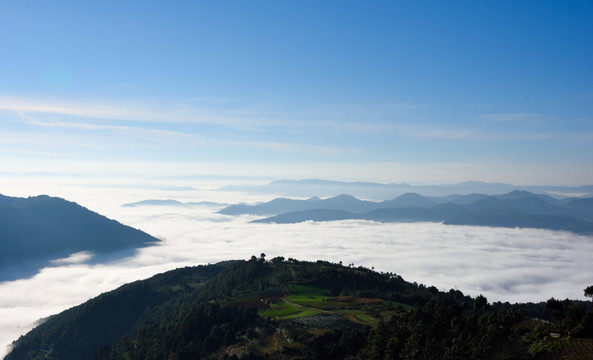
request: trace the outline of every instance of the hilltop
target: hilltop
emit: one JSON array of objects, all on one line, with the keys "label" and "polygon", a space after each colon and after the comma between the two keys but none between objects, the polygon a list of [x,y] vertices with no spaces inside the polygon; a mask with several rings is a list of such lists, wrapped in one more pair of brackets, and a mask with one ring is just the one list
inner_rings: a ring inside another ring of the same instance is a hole
[{"label": "hilltop", "polygon": [[[472,299],[458,290],[440,291],[435,288],[408,282],[394,273],[379,273],[370,269],[321,261],[307,262],[279,257],[267,261],[263,254],[248,261],[241,260],[178,269],[120,287],[52,317],[15,342],[6,360],[55,358],[64,359],[268,359],[381,359],[386,358],[419,359],[540,359],[557,358],[570,354],[581,359],[592,359],[593,311],[590,302],[550,299],[547,303],[527,304],[489,303],[482,295]],[[549,336],[550,332],[558,333],[559,338]]]}]

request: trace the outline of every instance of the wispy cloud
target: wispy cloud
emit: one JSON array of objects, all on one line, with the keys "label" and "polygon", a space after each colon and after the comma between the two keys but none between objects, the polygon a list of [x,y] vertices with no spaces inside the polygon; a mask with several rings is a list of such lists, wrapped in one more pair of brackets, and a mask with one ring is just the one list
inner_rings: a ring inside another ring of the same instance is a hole
[{"label": "wispy cloud", "polygon": [[[473,124],[447,124],[435,118],[432,122],[419,112],[426,108],[420,105],[404,103],[392,103],[358,106],[346,104],[337,104],[307,108],[285,108],[270,103],[248,104],[235,100],[207,99],[189,100],[182,102],[140,100],[134,101],[77,101],[41,100],[0,96],[0,110],[17,112],[25,120],[40,126],[57,126],[90,130],[111,130],[118,131],[131,130],[152,132],[156,135],[165,134],[173,127],[187,125],[216,125],[248,133],[285,132],[307,134],[314,130],[337,134],[380,135],[389,134],[396,137],[453,140],[486,140],[493,141],[516,140],[540,140],[553,138],[551,134],[539,131],[535,133],[506,127],[493,133],[491,129],[485,130]],[[530,129],[550,117],[541,114],[526,113],[479,114],[478,121],[493,124],[515,123],[530,124]],[[50,114],[76,118],[69,121],[43,121],[34,115]],[[94,120],[94,122],[84,121],[79,118]],[[99,123],[109,120],[108,124]],[[123,125],[118,122],[128,123]]]},{"label": "wispy cloud", "polygon": [[[488,141],[493,142],[551,140],[559,137],[559,134],[548,132],[536,132],[524,130],[512,129],[489,129],[487,130],[479,127],[468,125],[461,125],[449,126],[441,124],[424,124],[419,126],[409,127],[400,127],[399,133],[404,137],[423,139],[446,140]],[[578,134],[564,134],[569,137]]]},{"label": "wispy cloud", "polygon": [[68,158],[77,157],[80,153],[72,152],[72,149],[83,149],[97,153],[121,152],[130,149],[150,149],[156,151],[160,149],[167,152],[178,151],[190,151],[202,148],[215,150],[223,148],[228,149],[254,149],[278,153],[312,155],[321,155],[335,157],[345,153],[356,154],[357,150],[344,147],[316,145],[290,141],[286,142],[263,140],[239,140],[236,136],[224,135],[210,138],[186,132],[140,127],[77,122],[51,121],[45,121],[33,120],[29,117],[28,123],[37,127],[64,130],[68,132],[48,133],[44,131],[0,131],[0,135],[5,139],[2,152],[6,154],[11,153]]},{"label": "wispy cloud", "polygon": [[202,142],[205,140],[198,136],[178,131],[140,126],[113,125],[101,124],[86,122],[80,122],[53,120],[35,120],[30,116],[28,116],[28,123],[37,126],[51,128],[58,128],[72,130],[103,132],[110,132],[125,136],[129,138],[139,138],[150,139],[151,141],[176,143],[174,141],[183,141]]},{"label": "wispy cloud", "polygon": [[[545,115],[526,113],[491,114],[475,114],[463,120],[440,121],[437,113],[425,106],[404,103],[352,105],[319,105],[311,108],[263,103],[250,103],[234,99],[187,99],[183,101],[129,101],[49,100],[0,96],[0,111],[6,122],[0,125],[5,153],[45,157],[83,158],[87,161],[151,160],[198,162],[214,161],[230,163],[236,161],[268,164],[273,161],[312,163],[327,162],[411,162],[432,159],[436,162],[475,162],[476,157],[508,153],[511,146],[529,162],[542,162],[539,146],[548,145],[571,144],[561,149],[562,156],[581,149],[593,136],[592,131],[558,131],[539,124],[546,119]],[[467,146],[479,147],[478,153],[464,151]]]},{"label": "wispy cloud", "polygon": [[394,120],[393,115],[416,110],[421,106],[404,103],[392,103],[363,106],[355,106],[347,104],[338,104],[305,108],[294,107],[286,108],[277,105],[264,103],[246,104],[242,102],[222,99],[202,98],[195,102],[191,100],[175,102],[143,100],[131,101],[106,101],[72,100],[68,101],[7,97],[0,96],[0,110],[18,112],[23,119],[29,119],[31,114],[51,114],[99,120],[144,122],[162,124],[159,126],[171,126],[172,124],[217,125],[253,132],[272,131],[303,131],[308,134],[312,129],[324,129],[337,132],[360,133],[382,133],[386,130],[400,131],[399,121]]},{"label": "wispy cloud", "polygon": [[528,123],[532,124],[540,122],[550,118],[542,114],[532,113],[493,113],[491,114],[484,114],[480,116],[482,120],[495,123]]},{"label": "wispy cloud", "polygon": [[424,126],[423,129],[419,129],[411,131],[407,134],[410,136],[416,138],[438,139],[453,140],[470,139],[474,140],[479,138],[480,136],[477,132],[467,129],[460,129],[456,130],[452,129],[446,129],[439,126]]},{"label": "wispy cloud", "polygon": [[[205,124],[217,124],[241,128],[245,128],[244,119],[250,114],[250,110],[239,110],[217,109],[192,104],[163,102],[147,100],[130,101],[126,102],[75,100],[68,101],[52,100],[41,100],[25,98],[5,97],[0,97],[0,110],[11,110],[22,114],[31,113],[39,113],[54,114],[106,120],[122,120],[146,122]],[[268,123],[267,120],[260,123]]]}]

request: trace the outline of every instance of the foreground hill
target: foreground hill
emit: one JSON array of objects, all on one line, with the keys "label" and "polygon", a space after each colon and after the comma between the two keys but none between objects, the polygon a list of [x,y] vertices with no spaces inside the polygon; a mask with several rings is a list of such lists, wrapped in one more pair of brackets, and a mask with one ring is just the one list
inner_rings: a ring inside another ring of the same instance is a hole
[{"label": "foreground hill", "polygon": [[593,233],[593,203],[590,198],[558,200],[543,194],[535,194],[525,191],[516,190],[506,194],[490,196],[481,194],[453,195],[442,197],[425,197],[411,192],[387,201],[377,202],[360,200],[348,195],[342,195],[326,199],[312,198],[307,200],[277,199],[265,203],[253,205],[233,205],[220,210],[221,214],[232,215],[249,214],[262,216],[273,215],[253,222],[266,223],[296,223],[306,221],[326,221],[354,219],[388,222],[409,222],[420,221],[443,222],[447,224],[504,227],[521,227],[571,231],[576,233],[587,234]]},{"label": "foreground hill", "polygon": [[41,196],[25,198],[8,197],[0,195],[0,281],[12,277],[17,277],[25,270],[34,271],[48,264],[50,260],[64,258],[74,253],[88,251],[94,254],[111,254],[144,246],[159,240],[141,231],[122,224],[91,211],[75,203],[57,197]]},{"label": "foreground hill", "polygon": [[[6,359],[218,359],[344,359],[552,359],[569,355],[579,359],[593,359],[593,312],[590,302],[548,300],[546,304],[489,304],[484,297],[471,298],[456,290],[441,292],[435,288],[409,283],[397,275],[378,273],[362,267],[348,267],[323,261],[305,262],[280,257],[267,261],[263,253],[259,258],[179,269],[126,285],[48,319],[16,342]],[[561,334],[559,338],[549,336],[550,331]],[[553,321],[531,320],[532,316]]]}]

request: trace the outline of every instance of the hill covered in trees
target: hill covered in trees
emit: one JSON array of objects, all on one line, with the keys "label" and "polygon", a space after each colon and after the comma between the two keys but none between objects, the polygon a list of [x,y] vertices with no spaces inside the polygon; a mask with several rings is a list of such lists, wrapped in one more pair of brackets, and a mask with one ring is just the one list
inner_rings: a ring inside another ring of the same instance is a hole
[{"label": "hill covered in trees", "polygon": [[50,318],[17,341],[6,359],[188,359],[513,359],[592,358],[593,338],[593,310],[590,302],[550,299],[547,303],[529,304],[490,303],[482,296],[472,298],[455,289],[443,293],[435,288],[408,282],[394,273],[379,273],[369,269],[321,261],[307,262],[278,257],[268,261],[263,254],[246,261],[233,261],[174,270],[123,286]]},{"label": "hill covered in trees", "polygon": [[107,218],[77,204],[63,199],[44,195],[26,198],[11,197],[0,195],[0,265],[0,280],[21,277],[25,271],[33,272],[47,265],[50,260],[64,258],[78,252],[87,251],[96,254],[111,254],[144,246],[159,240],[141,231]]}]

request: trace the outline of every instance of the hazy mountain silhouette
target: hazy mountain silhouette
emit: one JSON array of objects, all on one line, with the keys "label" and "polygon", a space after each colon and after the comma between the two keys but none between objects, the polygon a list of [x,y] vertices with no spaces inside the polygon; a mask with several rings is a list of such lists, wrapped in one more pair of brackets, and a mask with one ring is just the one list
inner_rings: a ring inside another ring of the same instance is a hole
[{"label": "hazy mountain silhouette", "polygon": [[460,195],[451,195],[440,197],[429,197],[429,199],[436,203],[450,203],[462,205],[466,205],[474,202],[488,197],[488,195],[482,194],[472,193],[474,194]]},{"label": "hazy mountain silhouette", "polygon": [[75,253],[87,251],[105,258],[115,254],[129,254],[129,250],[148,245],[159,240],[141,231],[122,224],[91,211],[73,202],[45,195],[26,198],[9,197],[0,195],[0,265],[0,280],[32,275],[39,269],[49,264],[50,260],[65,258]]},{"label": "hazy mountain silhouette", "polygon": [[289,212],[271,217],[252,221],[254,223],[272,223],[283,224],[298,223],[308,221],[330,221],[365,218],[362,214],[357,214],[346,211],[334,209],[311,209],[301,211]]},{"label": "hazy mountain silhouette", "polygon": [[426,185],[414,185],[403,183],[348,182],[317,179],[306,179],[304,180],[279,180],[263,185],[236,185],[221,187],[219,191],[237,191],[261,194],[272,194],[289,197],[309,197],[316,196],[329,197],[341,194],[350,194],[359,198],[378,200],[393,198],[403,194],[412,192],[425,196],[433,196],[440,197],[455,194],[463,195],[478,194],[495,195],[508,193],[514,190],[524,190],[534,193],[551,195],[559,198],[593,196],[593,185],[579,186],[515,186],[510,184],[470,181],[454,184]]},{"label": "hazy mountain silhouette", "polygon": [[581,211],[586,213],[592,216],[593,218],[593,198],[568,198],[570,199],[565,199],[563,202],[566,207],[575,210]]},{"label": "hazy mountain silhouette", "polygon": [[296,200],[284,198],[278,198],[268,202],[255,205],[241,204],[231,205],[217,212],[227,215],[239,215],[243,214],[264,215],[271,215],[286,212],[317,208],[315,204],[321,201],[321,199],[315,197],[307,200]]},{"label": "hazy mountain silhouette", "polygon": [[[440,198],[428,198],[417,194],[407,193],[392,200],[380,202],[364,201],[345,195],[323,200],[309,201],[282,199],[282,208],[274,207],[275,201],[254,205],[243,205],[239,208],[232,208],[233,212],[227,212],[225,208],[219,212],[226,214],[252,214],[256,215],[275,214],[270,217],[252,221],[258,223],[294,223],[306,221],[328,221],[350,219],[358,219],[385,222],[415,222],[420,221],[443,222],[447,224],[537,228],[572,231],[578,233],[593,233],[592,210],[593,201],[589,199],[576,199],[568,201],[561,201],[548,196],[535,194],[525,191],[513,191],[502,195],[490,196],[481,194],[457,195]],[[285,211],[294,203],[293,211]]]},{"label": "hazy mountain silhouette", "polygon": [[428,198],[415,193],[405,193],[389,201],[382,202],[381,207],[391,208],[412,207],[418,207],[427,208],[435,205],[434,201]]},{"label": "hazy mountain silhouette", "polygon": [[260,215],[279,215],[287,212],[320,209],[328,209],[339,210],[354,213],[363,213],[375,210],[381,208],[392,208],[416,206],[419,207],[429,207],[436,204],[431,200],[418,194],[408,193],[400,196],[392,200],[379,202],[360,200],[350,195],[344,194],[322,200],[318,197],[314,197],[307,200],[299,200],[283,198],[279,198],[268,202],[252,205],[242,204],[229,206],[219,211],[219,213],[227,215],[239,215],[243,214]]}]

